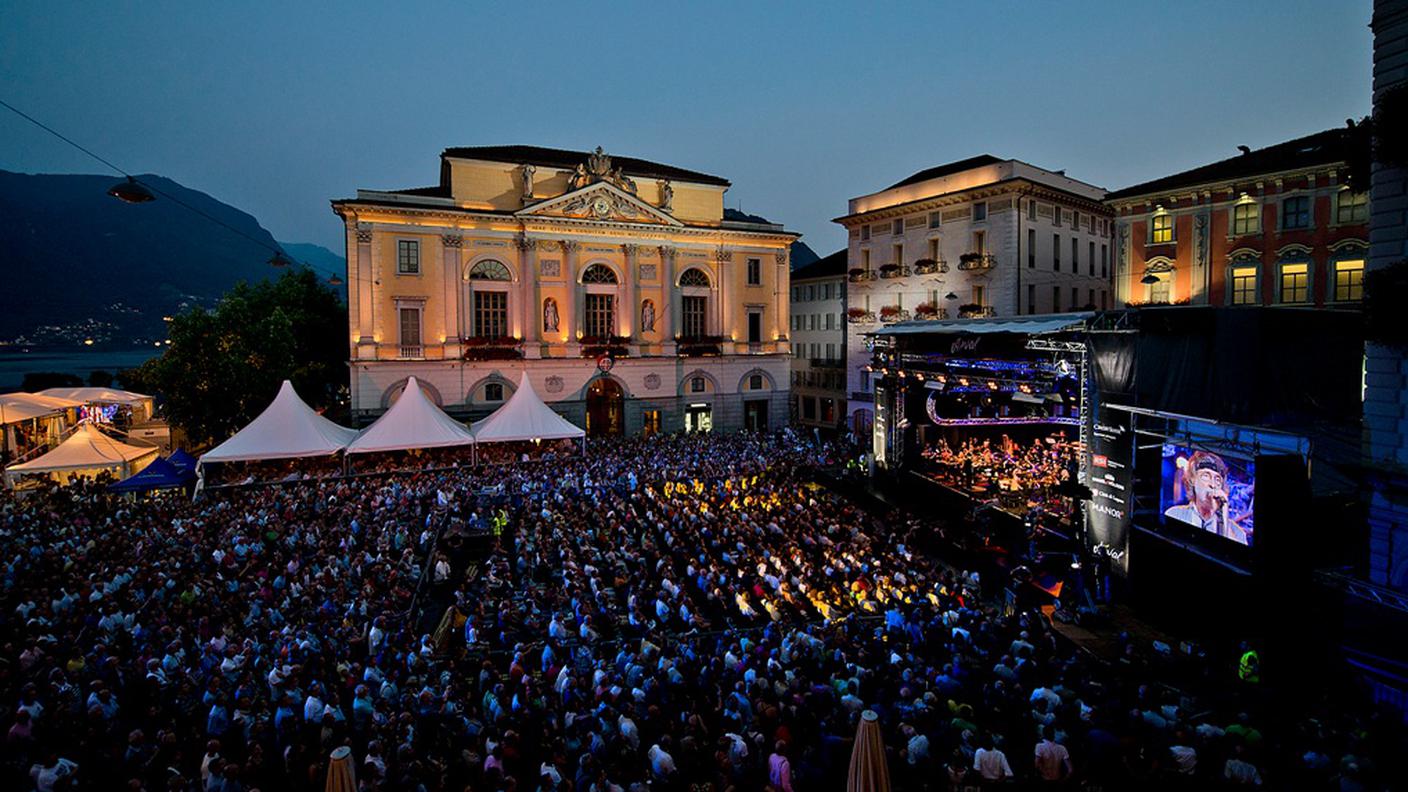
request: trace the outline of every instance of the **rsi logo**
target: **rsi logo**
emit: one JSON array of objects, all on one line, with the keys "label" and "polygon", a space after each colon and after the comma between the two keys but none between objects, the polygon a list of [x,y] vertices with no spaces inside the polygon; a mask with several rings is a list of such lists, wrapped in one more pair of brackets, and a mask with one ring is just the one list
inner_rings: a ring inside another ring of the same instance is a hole
[{"label": "rsi logo", "polygon": [[1092,456],[1092,464],[1097,467],[1104,468],[1108,468],[1108,455],[1096,454]]}]

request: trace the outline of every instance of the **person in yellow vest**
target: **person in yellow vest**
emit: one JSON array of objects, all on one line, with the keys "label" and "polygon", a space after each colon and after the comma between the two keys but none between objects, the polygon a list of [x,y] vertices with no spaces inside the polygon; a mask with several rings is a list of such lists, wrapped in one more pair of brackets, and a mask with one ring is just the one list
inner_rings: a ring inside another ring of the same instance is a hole
[{"label": "person in yellow vest", "polygon": [[1257,652],[1244,642],[1241,646],[1243,652],[1239,660],[1238,677],[1243,683],[1255,685],[1260,682],[1260,660]]}]

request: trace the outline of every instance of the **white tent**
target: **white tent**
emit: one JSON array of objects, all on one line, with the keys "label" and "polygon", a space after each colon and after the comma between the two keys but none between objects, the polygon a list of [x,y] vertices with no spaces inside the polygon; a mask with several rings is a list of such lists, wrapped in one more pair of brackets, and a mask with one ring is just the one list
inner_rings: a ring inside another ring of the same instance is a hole
[{"label": "white tent", "polygon": [[39,395],[55,397],[87,403],[98,403],[135,405],[150,401],[151,396],[119,389],[98,387],[55,387],[39,391]]},{"label": "white tent", "polygon": [[139,472],[158,457],[159,449],[153,446],[136,446],[120,442],[102,433],[92,423],[84,422],[69,437],[49,452],[35,459],[8,467],[5,471],[7,482],[13,483],[16,478],[25,475],[51,475],[64,481],[75,475],[94,475],[103,471],[110,471],[122,479]]},{"label": "white tent", "polygon": [[487,417],[475,423],[472,429],[476,441],[480,443],[584,438],[585,431],[561,416],[546,405],[535,392],[525,371],[522,375],[517,389],[508,401]]},{"label": "white tent", "polygon": [[475,441],[474,435],[464,426],[446,414],[426,397],[415,377],[410,377],[401,395],[379,419],[364,430],[347,448],[347,453],[365,453],[423,448],[433,448],[472,445]]},{"label": "white tent", "polygon": [[59,413],[69,405],[59,406],[59,400],[52,400],[32,394],[23,393],[0,394],[0,424],[14,423]]},{"label": "white tent", "polygon": [[331,455],[343,450],[357,437],[357,431],[340,426],[318,414],[297,395],[289,381],[285,380],[273,402],[249,424],[224,442],[200,457],[200,463],[294,458]]}]

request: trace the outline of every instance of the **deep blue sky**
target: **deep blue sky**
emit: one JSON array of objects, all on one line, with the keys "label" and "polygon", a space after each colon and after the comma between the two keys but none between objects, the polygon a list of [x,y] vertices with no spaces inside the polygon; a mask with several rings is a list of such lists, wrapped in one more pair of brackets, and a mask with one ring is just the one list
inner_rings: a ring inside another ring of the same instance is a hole
[{"label": "deep blue sky", "polygon": [[[327,202],[357,189],[423,186],[437,181],[439,152],[447,146],[521,143],[613,152],[657,160],[730,178],[727,204],[783,222],[824,255],[845,242],[831,218],[845,213],[846,199],[881,188],[921,168],[985,152],[1025,160],[1112,189],[1235,154],[1238,143],[1258,147],[1333,126],[1369,112],[1370,0],[1166,2],[934,2],[886,6],[861,3],[487,3],[185,2],[6,3],[0,14],[0,95],[133,172],[159,172],[253,213],[281,240],[318,242],[342,252],[342,236]],[[0,108],[0,168],[30,172],[102,172],[100,167]]]}]

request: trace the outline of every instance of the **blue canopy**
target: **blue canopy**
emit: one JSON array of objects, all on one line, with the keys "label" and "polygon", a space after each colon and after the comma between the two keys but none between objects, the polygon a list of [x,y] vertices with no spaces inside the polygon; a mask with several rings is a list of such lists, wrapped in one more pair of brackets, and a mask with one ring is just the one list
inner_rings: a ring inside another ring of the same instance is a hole
[{"label": "blue canopy", "polygon": [[169,459],[158,458],[138,473],[108,486],[109,492],[136,492],[183,487],[194,481],[195,475],[193,470],[179,470]]},{"label": "blue canopy", "polygon": [[166,460],[181,472],[194,472],[197,465],[197,459],[182,449],[176,449]]}]

